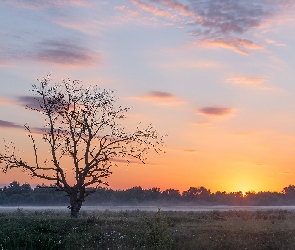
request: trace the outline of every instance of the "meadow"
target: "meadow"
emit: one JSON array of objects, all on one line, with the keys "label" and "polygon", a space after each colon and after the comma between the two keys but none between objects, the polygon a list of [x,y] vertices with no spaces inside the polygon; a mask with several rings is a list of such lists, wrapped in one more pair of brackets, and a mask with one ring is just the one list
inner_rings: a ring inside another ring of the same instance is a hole
[{"label": "meadow", "polygon": [[138,210],[130,211],[118,211],[114,212],[109,210],[88,212],[81,211],[79,219],[71,219],[68,213],[60,211],[25,211],[18,208],[15,212],[0,212],[0,249],[6,250],[29,249],[69,249],[73,250],[78,249],[176,249],[295,249],[295,212],[284,210],[252,211],[232,211],[188,212],[159,211],[155,212]]}]

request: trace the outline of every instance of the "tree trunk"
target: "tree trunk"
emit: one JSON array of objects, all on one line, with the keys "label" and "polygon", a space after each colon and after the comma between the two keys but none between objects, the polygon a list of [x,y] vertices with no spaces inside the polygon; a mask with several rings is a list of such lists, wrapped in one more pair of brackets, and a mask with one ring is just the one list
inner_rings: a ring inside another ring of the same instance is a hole
[{"label": "tree trunk", "polygon": [[82,200],[78,198],[77,199],[77,194],[72,194],[70,197],[70,201],[71,217],[73,218],[77,218],[78,216],[78,214],[82,205],[83,200]]}]

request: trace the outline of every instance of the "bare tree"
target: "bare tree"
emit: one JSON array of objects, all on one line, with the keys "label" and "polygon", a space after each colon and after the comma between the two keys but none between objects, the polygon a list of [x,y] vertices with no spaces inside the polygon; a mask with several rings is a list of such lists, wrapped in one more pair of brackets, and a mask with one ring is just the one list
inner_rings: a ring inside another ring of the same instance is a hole
[{"label": "bare tree", "polygon": [[[122,123],[129,108],[115,107],[116,99],[112,90],[101,90],[96,86],[84,88],[79,80],[64,80],[60,83],[51,84],[49,75],[40,80],[38,85],[31,85],[38,106],[27,108],[45,115],[45,125],[42,130],[36,131],[25,124],[28,135],[31,140],[35,159],[33,163],[27,162],[15,153],[15,148],[12,144],[6,145],[4,153],[0,153],[0,162],[4,165],[2,169],[4,173],[13,168],[19,168],[34,177],[52,181],[57,189],[66,192],[70,199],[71,217],[77,217],[85,198],[92,193],[101,185],[108,185],[107,179],[112,174],[111,167],[115,165],[118,160],[135,158],[144,163],[148,152],[153,150],[160,154],[163,143],[163,139],[151,125],[144,129],[138,127],[132,132],[127,132]],[[44,142],[49,146],[50,160],[41,161],[36,141],[32,134],[40,131]],[[70,184],[69,175],[66,171],[67,167],[63,165],[67,156],[73,167],[71,172],[74,176],[74,184]]]}]

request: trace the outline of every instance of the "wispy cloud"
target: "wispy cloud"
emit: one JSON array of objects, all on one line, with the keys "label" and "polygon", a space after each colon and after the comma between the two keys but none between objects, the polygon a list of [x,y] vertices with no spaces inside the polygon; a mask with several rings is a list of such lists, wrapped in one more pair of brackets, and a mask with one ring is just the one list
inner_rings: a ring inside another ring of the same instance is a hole
[{"label": "wispy cloud", "polygon": [[195,153],[198,151],[194,149],[185,149],[182,151],[189,153]]},{"label": "wispy cloud", "polygon": [[272,44],[279,47],[285,47],[286,45],[287,44],[282,44],[275,41],[271,39],[266,38],[265,40],[268,44]]},{"label": "wispy cloud", "polygon": [[259,86],[263,84],[268,81],[266,79],[261,77],[257,77],[253,76],[254,77],[238,77],[228,78],[226,81],[229,83],[235,84],[250,85],[255,86]]},{"label": "wispy cloud", "polygon": [[0,121],[0,127],[3,128],[23,128],[23,126],[17,124],[12,122],[1,120]]},{"label": "wispy cloud", "polygon": [[70,41],[54,41],[48,40],[38,44],[40,45],[36,49],[36,51],[32,58],[39,61],[48,62],[59,64],[66,66],[75,67],[86,67],[93,66],[94,63],[99,61],[100,59],[96,53],[88,49],[78,46],[77,44]]},{"label": "wispy cloud", "polygon": [[211,123],[207,121],[204,121],[200,122],[195,122],[191,123],[191,125],[203,127],[208,127],[212,126],[212,123]]},{"label": "wispy cloud", "polygon": [[30,48],[24,49],[14,48],[14,50],[9,49],[0,51],[0,60],[6,63],[10,64],[16,61],[22,61],[26,60],[50,63],[61,65],[65,67],[79,67],[88,68],[98,64],[102,62],[102,58],[98,54],[98,53],[89,49],[83,47],[76,42],[69,41],[60,39],[62,40],[45,40],[36,44]]},{"label": "wispy cloud", "polygon": [[141,8],[141,9],[152,13],[156,16],[168,17],[172,17],[172,14],[168,11],[166,11],[153,5],[151,5],[139,0],[130,0],[131,3]]},{"label": "wispy cloud", "polygon": [[278,175],[276,174],[281,175],[292,175],[295,173],[290,171],[284,171],[286,172],[282,172],[272,173],[274,174]]},{"label": "wispy cloud", "polygon": [[5,67],[9,65],[8,60],[5,62],[0,62],[0,67]]},{"label": "wispy cloud", "polygon": [[3,45],[0,45],[0,66],[8,66],[10,65],[14,62],[22,59],[22,58],[26,58],[26,52],[17,48],[16,47],[12,49],[11,47]]},{"label": "wispy cloud", "polygon": [[105,25],[109,26],[111,25],[120,26],[125,23],[129,23],[146,26],[157,26],[158,24],[157,20],[155,19],[153,15],[144,15],[144,12],[150,13],[149,11],[138,8],[141,4],[132,3],[134,4],[133,8],[129,6],[121,5],[115,7],[115,14]]},{"label": "wispy cloud", "polygon": [[[24,131],[26,130],[24,126],[25,125],[20,125],[16,123],[8,121],[2,120],[0,120],[0,128],[11,128],[20,129]],[[50,133],[50,129],[49,128],[33,127],[29,127],[30,131],[30,133],[40,136],[45,135],[43,134],[48,134]]]},{"label": "wispy cloud", "polygon": [[98,20],[88,20],[86,19],[84,20],[80,18],[81,19],[76,19],[68,17],[67,18],[61,17],[54,17],[56,18],[51,18],[51,21],[56,24],[64,28],[69,29],[75,30],[85,34],[92,35],[98,35],[100,31],[100,27],[102,26],[103,22]]},{"label": "wispy cloud", "polygon": [[244,37],[249,32],[260,26],[266,19],[271,17],[273,13],[270,6],[263,0],[254,3],[253,1],[241,1],[225,0],[221,1],[211,0],[202,1],[201,3],[190,0],[190,7],[203,18],[203,22],[193,24],[194,29],[192,30],[191,34],[197,37],[200,41],[205,42],[214,47],[220,47],[230,49],[238,53],[245,55],[251,55],[250,50],[263,50],[264,46],[248,39]]},{"label": "wispy cloud", "polygon": [[11,100],[5,99],[0,99],[0,105],[9,105],[14,104]]},{"label": "wispy cloud", "polygon": [[128,99],[140,101],[145,101],[160,105],[171,106],[176,106],[184,104],[185,102],[178,99],[177,97],[170,93],[161,91],[150,91],[145,95],[134,97]]},{"label": "wispy cloud", "polygon": [[131,0],[129,1],[144,11],[152,13],[156,16],[160,15],[171,19],[177,26],[184,25],[190,30],[189,33],[196,38],[196,41],[207,44],[207,46],[216,47],[227,48],[244,55],[251,55],[250,50],[261,50],[265,49],[263,45],[253,41],[248,38],[250,33],[253,33],[266,22],[271,19],[288,7],[289,8],[294,8],[294,4],[290,5],[288,0],[260,0],[256,1],[252,0],[245,1],[225,0],[205,0],[199,1],[191,0],[187,0],[187,4],[183,4],[181,1],[173,0]]},{"label": "wispy cloud", "polygon": [[165,100],[170,99],[168,100],[175,98],[175,96],[167,92],[157,91],[150,91],[148,95],[146,96],[147,98],[162,99],[162,100],[164,99]]},{"label": "wispy cloud", "polygon": [[233,114],[235,110],[233,108],[217,107],[203,107],[199,109],[198,108],[198,113],[199,113],[206,116],[221,117],[231,115]]},{"label": "wispy cloud", "polygon": [[92,5],[92,3],[90,1],[86,0],[53,0],[55,1],[49,0],[10,0],[6,2],[10,3],[8,4],[15,6],[19,8],[25,8],[36,9],[36,10],[40,9],[56,7],[60,7],[77,6],[82,6],[87,7]]},{"label": "wispy cloud", "polygon": [[139,10],[135,10],[127,6],[122,5],[120,6],[116,6],[115,9],[116,10],[120,11],[124,13],[125,13],[126,16],[133,17],[138,17],[140,15],[140,11]]},{"label": "wispy cloud", "polygon": [[178,68],[187,68],[204,69],[208,69],[222,67],[222,65],[216,62],[212,61],[196,61],[192,60],[188,61],[183,61],[179,60],[177,61],[171,61],[159,64],[156,66],[159,66],[163,68],[171,69]]},{"label": "wispy cloud", "polygon": [[113,162],[126,164],[130,163],[128,164],[145,164],[141,162],[142,161],[132,159],[116,158],[110,160]]},{"label": "wispy cloud", "polygon": [[15,98],[10,100],[6,99],[0,99],[0,105],[7,105],[20,107],[25,108],[30,108],[40,110],[40,104],[43,101],[41,97],[33,96],[18,96]]},{"label": "wispy cloud", "polygon": [[42,99],[41,97],[27,96],[18,96],[17,99],[17,103],[22,106],[25,107],[27,107],[35,109],[40,109],[40,101],[42,104]]},{"label": "wispy cloud", "polygon": [[248,56],[252,54],[247,50],[263,50],[264,46],[246,39],[243,39],[233,38],[229,40],[221,39],[220,40],[216,39],[203,40],[200,44],[202,44],[206,47],[211,48],[217,47],[229,49],[241,54]]}]

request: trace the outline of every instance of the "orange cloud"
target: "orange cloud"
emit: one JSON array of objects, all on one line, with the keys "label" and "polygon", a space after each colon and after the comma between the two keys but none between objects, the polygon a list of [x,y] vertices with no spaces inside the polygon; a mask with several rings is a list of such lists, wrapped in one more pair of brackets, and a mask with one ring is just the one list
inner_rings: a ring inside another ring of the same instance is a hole
[{"label": "orange cloud", "polygon": [[249,53],[246,49],[251,50],[263,50],[264,48],[264,46],[246,39],[234,38],[230,39],[232,40],[203,40],[202,44],[203,43],[206,47],[219,47],[229,49],[241,54],[248,56],[250,55],[250,51]]},{"label": "orange cloud", "polygon": [[248,56],[251,54],[245,50],[240,48],[236,45],[226,41],[222,41],[220,40],[218,41],[202,41],[205,43],[209,45],[210,48],[210,44],[212,47],[217,47],[229,49],[241,54]]},{"label": "orange cloud", "polygon": [[190,153],[195,153],[198,151],[194,149],[185,149],[182,151]]}]

